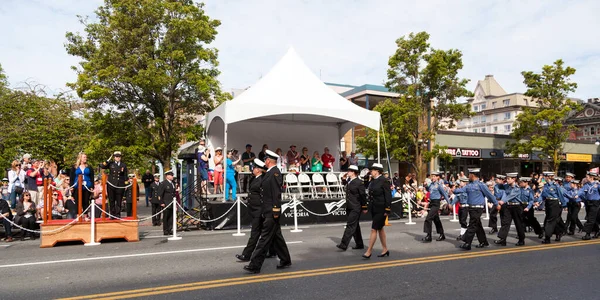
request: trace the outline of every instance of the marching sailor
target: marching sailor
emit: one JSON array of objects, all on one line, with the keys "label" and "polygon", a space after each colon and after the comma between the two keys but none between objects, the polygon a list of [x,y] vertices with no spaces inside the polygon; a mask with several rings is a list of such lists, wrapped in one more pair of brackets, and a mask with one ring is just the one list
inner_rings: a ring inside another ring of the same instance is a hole
[{"label": "marching sailor", "polygon": [[[591,179],[583,188],[585,196],[586,202],[586,209],[587,213],[586,217],[586,221],[584,225],[585,236],[581,239],[586,240],[591,240],[591,233],[600,223],[598,218],[599,214],[600,206],[600,184],[596,180],[599,175],[595,172],[588,172],[588,174]],[[594,239],[598,237],[600,231],[597,231]]]},{"label": "marching sailor", "polygon": [[523,246],[525,237],[522,219],[523,209],[522,203],[520,198],[521,194],[521,190],[517,183],[518,173],[509,173],[506,175],[507,179],[507,186],[505,186],[505,193],[502,199],[499,203],[502,205],[506,205],[506,210],[501,219],[501,228],[498,234],[499,239],[494,242],[496,245],[506,246],[506,241],[510,228],[511,223],[514,222],[516,228],[518,239],[516,246]]},{"label": "marching sailor", "polygon": [[569,201],[567,205],[568,209],[566,225],[568,231],[566,235],[574,235],[574,231],[576,226],[579,228],[579,232],[583,231],[583,225],[579,219],[578,215],[581,207],[581,202],[580,191],[578,187],[579,180],[573,180],[570,182],[571,188],[565,195],[565,196]]},{"label": "marching sailor", "polygon": [[534,214],[534,206],[538,207],[537,206],[538,200],[534,196],[533,192],[528,183],[533,179],[529,177],[522,177],[520,181],[521,192],[520,199],[524,206],[523,213],[523,223],[527,225],[532,227],[535,233],[539,238],[543,238],[543,232],[542,228]]},{"label": "marching sailor", "polygon": [[546,180],[541,197],[545,204],[546,219],[544,228],[545,230],[545,239],[541,242],[544,244],[549,244],[552,234],[556,234],[556,240],[559,241],[561,235],[565,232],[561,225],[562,220],[560,218],[561,211],[563,206],[566,206],[567,202],[566,202],[561,188],[554,180],[555,172],[544,172],[544,176],[546,176]]},{"label": "marching sailor", "polygon": [[[498,233],[497,223],[498,219],[498,213],[500,213],[500,219],[504,214],[506,209],[506,205],[502,205],[500,210],[496,209],[496,206],[492,207],[489,213],[489,218],[488,225],[491,229],[489,233],[490,234]],[[496,181],[494,187],[493,186],[494,191],[493,193],[498,201],[503,197],[506,183],[506,175],[496,174]]]},{"label": "marching sailor", "polygon": [[449,200],[449,197],[444,187],[444,182],[440,178],[440,172],[431,172],[432,182],[429,187],[430,195],[430,209],[428,214],[424,223],[424,232],[427,235],[421,240],[424,242],[431,242],[432,240],[431,233],[432,235],[432,223],[434,223],[436,227],[436,231],[440,236],[435,240],[440,241],[446,240],[445,239],[444,229],[441,221],[439,217],[439,213],[440,203],[442,197],[447,200]]},{"label": "marching sailor", "polygon": [[336,247],[342,250],[346,250],[351,239],[354,238],[356,246],[351,249],[364,249],[364,245],[359,222],[361,213],[367,213],[367,201],[365,187],[361,180],[358,178],[359,172],[358,166],[354,165],[350,165],[348,168],[348,172],[342,177],[342,182],[346,187],[346,202],[348,213],[348,217],[346,227],[340,243]]},{"label": "marching sailor", "polygon": [[463,177],[459,179],[458,187],[454,189],[453,193],[455,196],[451,204],[454,207],[456,203],[460,203],[460,206],[458,210],[458,217],[459,223],[461,227],[460,234],[457,238],[457,240],[462,240],[463,235],[466,233],[468,225],[467,220],[469,212],[468,197],[466,191],[462,192],[457,192],[457,190],[466,186],[470,179]]}]

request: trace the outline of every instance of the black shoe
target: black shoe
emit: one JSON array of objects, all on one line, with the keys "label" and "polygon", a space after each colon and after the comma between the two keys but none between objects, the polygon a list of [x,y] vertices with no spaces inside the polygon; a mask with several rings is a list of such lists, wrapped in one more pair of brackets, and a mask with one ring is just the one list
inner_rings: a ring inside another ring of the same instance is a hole
[{"label": "black shoe", "polygon": [[438,241],[442,241],[446,239],[444,234],[440,234],[440,236],[435,240]]},{"label": "black shoe", "polygon": [[592,237],[595,239],[600,237],[600,231],[599,232],[595,232],[597,233]]},{"label": "black shoe", "polygon": [[493,234],[498,232],[498,230],[496,229],[491,229],[489,232],[489,234]]},{"label": "black shoe", "polygon": [[567,235],[573,235],[576,233],[574,231],[571,231],[567,232]]},{"label": "black shoe", "polygon": [[274,258],[278,255],[274,254],[268,253],[266,256],[266,258]]},{"label": "black shoe", "polygon": [[250,258],[249,258],[244,255],[242,255],[236,254],[235,256],[239,261],[244,262],[250,261]]},{"label": "black shoe", "polygon": [[460,235],[455,239],[458,241],[462,240],[462,237],[464,236]]},{"label": "black shoe", "polygon": [[465,243],[461,245],[460,244],[460,248],[464,250],[471,250],[471,244]]},{"label": "black shoe", "polygon": [[524,246],[525,245],[524,241],[519,241],[514,245],[517,246]]},{"label": "black shoe", "polygon": [[389,258],[389,250],[384,253],[376,256],[379,257],[383,257],[388,256]]},{"label": "black shoe", "polygon": [[342,250],[345,251],[347,250],[347,247],[345,247],[340,244],[339,244],[335,246],[337,247],[337,248]]},{"label": "black shoe", "polygon": [[364,249],[364,245],[362,246],[356,246],[352,247],[353,250],[362,249]]},{"label": "black shoe", "polygon": [[291,262],[286,262],[288,263],[282,263],[278,264],[276,268],[279,269],[283,269],[291,267],[292,263],[291,265]]},{"label": "black shoe", "polygon": [[561,240],[562,235],[561,234],[557,234],[559,235],[556,235],[555,241],[558,242],[562,241]]},{"label": "black shoe", "polygon": [[550,244],[551,243],[550,238],[547,238],[543,240],[542,243],[543,244]]},{"label": "black shoe", "polygon": [[583,228],[579,228],[578,233],[582,233],[583,232]]},{"label": "black shoe", "polygon": [[487,242],[483,242],[485,243],[481,243],[475,246],[477,248],[484,248],[489,246],[489,243]]},{"label": "black shoe", "polygon": [[582,240],[591,240],[591,238],[590,234],[586,234],[583,238],[582,236]]},{"label": "black shoe", "polygon": [[370,259],[372,255],[373,254],[366,256],[368,255],[363,254],[362,257],[366,259]]},{"label": "black shoe", "polygon": [[496,240],[495,239],[494,244],[502,246],[506,246],[506,240],[504,239],[499,239],[501,240]]},{"label": "black shoe", "polygon": [[544,234],[542,233],[541,232],[538,236],[539,240],[540,239],[544,238]]},{"label": "black shoe", "polygon": [[256,274],[260,273],[260,269],[249,267],[251,266],[247,265],[242,268],[250,273]]},{"label": "black shoe", "polygon": [[432,240],[432,239],[431,235],[428,235],[422,238],[423,243],[424,242],[431,242]]}]

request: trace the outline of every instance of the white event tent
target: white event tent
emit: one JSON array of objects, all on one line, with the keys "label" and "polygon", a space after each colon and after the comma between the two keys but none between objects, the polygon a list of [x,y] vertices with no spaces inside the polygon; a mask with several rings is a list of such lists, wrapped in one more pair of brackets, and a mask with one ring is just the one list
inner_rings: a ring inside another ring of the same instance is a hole
[{"label": "white event tent", "polygon": [[244,152],[246,144],[252,144],[254,153],[258,156],[263,144],[268,144],[270,151],[280,147],[285,155],[292,144],[297,145],[297,151],[307,147],[311,156],[315,150],[322,154],[325,146],[336,159],[335,168],[339,159],[340,141],[347,132],[358,124],[379,131],[380,125],[380,114],[360,107],[345,99],[323,83],[304,63],[292,47],[280,61],[262,78],[239,96],[222,104],[205,117],[208,144],[213,149],[222,146],[225,154],[228,148],[238,148],[240,153]]}]

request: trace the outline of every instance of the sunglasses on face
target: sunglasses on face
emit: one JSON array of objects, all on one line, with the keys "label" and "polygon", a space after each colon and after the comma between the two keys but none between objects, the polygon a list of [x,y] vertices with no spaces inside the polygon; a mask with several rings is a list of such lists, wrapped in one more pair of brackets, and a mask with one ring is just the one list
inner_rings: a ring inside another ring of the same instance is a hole
[{"label": "sunglasses on face", "polygon": [[58,194],[53,194],[53,196],[58,196]]}]

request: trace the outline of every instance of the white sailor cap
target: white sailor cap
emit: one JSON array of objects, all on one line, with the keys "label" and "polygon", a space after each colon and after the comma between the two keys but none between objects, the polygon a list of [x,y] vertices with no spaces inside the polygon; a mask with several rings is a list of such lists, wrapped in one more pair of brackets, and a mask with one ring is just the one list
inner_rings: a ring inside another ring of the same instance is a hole
[{"label": "white sailor cap", "polygon": [[266,152],[265,153],[267,157],[267,158],[271,159],[276,160],[279,158],[279,155],[272,151],[268,149],[264,151]]},{"label": "white sailor cap", "polygon": [[530,177],[522,177],[521,176],[520,181],[525,182],[529,182],[533,179]]},{"label": "white sailor cap", "polygon": [[518,173],[516,172],[512,172],[514,173],[508,173],[507,172],[506,177],[511,178],[516,178],[518,177]]},{"label": "white sailor cap", "polygon": [[574,179],[575,175],[573,173],[567,172],[566,171],[565,176],[573,177]]},{"label": "white sailor cap", "polygon": [[117,157],[122,156],[122,153],[119,151],[115,151],[113,154],[113,156]]},{"label": "white sailor cap", "polygon": [[157,173],[153,175],[155,176],[154,177],[158,178],[161,176],[159,175],[161,174]]},{"label": "white sailor cap", "polygon": [[549,171],[544,171],[543,174],[545,176],[555,176],[555,172]]},{"label": "white sailor cap", "polygon": [[258,168],[266,170],[265,163],[261,160],[257,158],[255,158],[253,162],[256,168],[257,166]]},{"label": "white sailor cap", "polygon": [[557,176],[554,178],[556,181],[561,181],[561,182],[565,180],[561,177]]},{"label": "white sailor cap", "polygon": [[174,175],[174,172],[171,170],[166,171],[164,174],[167,175]]},{"label": "white sailor cap", "polygon": [[468,171],[470,173],[480,173],[481,169],[479,168],[469,168]]},{"label": "white sailor cap", "polygon": [[359,170],[358,166],[354,165],[350,165],[348,168],[348,171],[355,171],[353,172],[358,173],[359,171]]},{"label": "white sailor cap", "polygon": [[373,169],[378,170],[382,172],[383,172],[383,165],[379,163],[373,163],[371,167],[368,169]]},{"label": "white sailor cap", "polygon": [[570,183],[577,184],[581,183],[580,182],[579,180],[574,180]]},{"label": "white sailor cap", "polygon": [[463,182],[467,182],[470,180],[468,178],[462,177],[458,180],[460,181]]},{"label": "white sailor cap", "polygon": [[598,176],[597,172],[589,171],[588,170],[587,175],[592,176]]},{"label": "white sailor cap", "polygon": [[433,175],[440,176],[441,172],[437,171],[433,171],[429,174]]},{"label": "white sailor cap", "polygon": [[496,173],[496,178],[500,179],[504,179],[507,177],[505,175],[497,174]]}]

